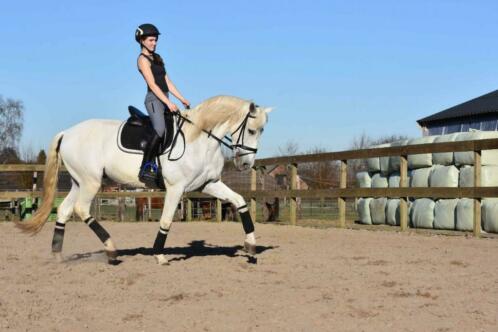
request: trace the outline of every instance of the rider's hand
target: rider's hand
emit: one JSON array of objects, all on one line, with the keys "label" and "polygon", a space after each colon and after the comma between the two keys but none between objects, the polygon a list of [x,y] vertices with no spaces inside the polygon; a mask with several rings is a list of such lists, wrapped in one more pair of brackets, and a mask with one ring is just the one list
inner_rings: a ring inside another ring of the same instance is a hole
[{"label": "rider's hand", "polygon": [[173,103],[171,103],[167,105],[170,111],[172,112],[176,112],[178,111],[178,107]]},{"label": "rider's hand", "polygon": [[190,102],[188,100],[184,99],[182,100],[181,101],[185,108],[189,108],[190,106]]}]

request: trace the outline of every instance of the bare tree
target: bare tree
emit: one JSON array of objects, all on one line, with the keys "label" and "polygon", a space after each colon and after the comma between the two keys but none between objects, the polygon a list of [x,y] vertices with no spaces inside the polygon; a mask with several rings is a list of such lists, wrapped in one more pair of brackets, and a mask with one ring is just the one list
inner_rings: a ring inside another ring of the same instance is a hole
[{"label": "bare tree", "polygon": [[[305,163],[299,165],[299,174],[302,179],[307,183],[310,188],[319,189],[324,189],[338,186],[339,173],[338,162],[336,161],[320,161],[318,162]],[[307,154],[315,154],[324,153],[327,151],[323,148],[319,147],[314,147],[307,151]]]},{"label": "bare tree", "polygon": [[28,164],[34,163],[36,161],[36,157],[37,157],[33,148],[32,144],[28,144],[24,145],[23,143],[23,145],[20,149],[20,156],[22,161]]},{"label": "bare tree", "polygon": [[366,149],[381,144],[404,140],[408,139],[409,137],[405,135],[395,134],[382,136],[377,138],[373,138],[369,136],[364,132],[359,136],[354,137],[350,145],[351,150]]},{"label": "bare tree", "polygon": [[368,136],[364,131],[360,136],[355,136],[352,141],[350,145],[350,149],[353,150],[364,149],[370,147],[372,144],[372,138]]},{"label": "bare tree", "polygon": [[297,142],[292,140],[288,140],[283,146],[279,147],[278,148],[278,156],[289,156],[298,154],[299,150],[299,146]]},{"label": "bare tree", "polygon": [[10,148],[17,151],[23,128],[23,117],[24,107],[21,101],[12,99],[4,100],[0,95],[0,151]]},{"label": "bare tree", "polygon": [[382,136],[376,139],[372,140],[372,145],[376,145],[394,142],[396,141],[400,141],[409,139],[409,137],[405,135],[397,134],[391,134],[393,135],[388,135]]}]

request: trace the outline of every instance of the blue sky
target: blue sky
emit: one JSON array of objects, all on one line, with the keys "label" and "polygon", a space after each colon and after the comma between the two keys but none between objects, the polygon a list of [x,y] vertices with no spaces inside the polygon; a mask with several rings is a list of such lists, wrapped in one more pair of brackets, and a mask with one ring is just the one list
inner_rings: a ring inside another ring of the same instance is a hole
[{"label": "blue sky", "polygon": [[0,46],[0,96],[24,100],[25,107],[25,126],[22,144],[37,149],[46,147],[54,134],[83,120],[91,118],[126,119],[129,104],[143,108],[145,85],[135,66],[139,49],[133,38],[136,26],[147,21],[156,24],[162,33],[157,50],[165,59],[169,76],[194,105],[213,95],[227,94],[255,100],[258,104],[275,107],[261,143],[259,157],[273,156],[289,139],[298,142],[302,152],[317,146],[331,151],[347,149],[353,138],[364,132],[373,137],[390,134],[421,135],[415,120],[498,88],[498,19],[498,2],[492,1],[181,1],[149,1],[28,1],[2,2],[0,14],[0,27],[4,38]]}]

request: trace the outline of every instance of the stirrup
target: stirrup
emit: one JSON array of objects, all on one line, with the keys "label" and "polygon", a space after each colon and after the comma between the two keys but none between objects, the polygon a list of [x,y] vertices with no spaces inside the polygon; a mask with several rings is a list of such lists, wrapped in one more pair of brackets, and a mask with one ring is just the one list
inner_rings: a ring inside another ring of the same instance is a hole
[{"label": "stirrup", "polygon": [[[149,176],[151,175],[150,173],[154,174],[155,177],[157,174],[158,168],[157,164],[153,161],[149,161],[144,164],[140,171],[139,177],[141,178],[145,176]],[[147,169],[150,168],[150,172],[147,172]]]}]

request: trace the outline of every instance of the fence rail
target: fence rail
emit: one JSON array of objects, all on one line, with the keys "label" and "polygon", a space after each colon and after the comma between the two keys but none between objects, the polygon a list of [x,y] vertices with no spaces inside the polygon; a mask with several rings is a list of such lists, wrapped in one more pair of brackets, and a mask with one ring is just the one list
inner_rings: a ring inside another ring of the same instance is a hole
[{"label": "fence rail", "polygon": [[[339,211],[339,225],[345,228],[346,210],[345,200],[349,198],[374,197],[385,197],[400,198],[400,228],[405,231],[408,227],[408,211],[407,207],[408,197],[419,198],[425,197],[442,198],[474,198],[474,236],[480,236],[480,202],[483,197],[498,197],[498,187],[481,187],[481,152],[485,150],[498,149],[498,139],[479,140],[425,144],[355,150],[315,154],[259,159],[255,163],[251,173],[251,190],[238,192],[250,202],[252,217],[256,220],[256,204],[259,199],[277,197],[290,199],[289,210],[290,224],[297,224],[297,198],[336,198]],[[464,152],[472,151],[474,155],[474,187],[458,188],[435,187],[427,188],[408,188],[407,177],[408,171],[407,156],[428,153],[451,152]],[[396,156],[400,157],[400,188],[356,188],[348,187],[347,178],[347,172],[348,160],[364,159],[376,157]],[[328,162],[335,161],[340,162],[339,175],[339,188],[325,189],[297,190],[297,177],[299,164],[317,162]],[[289,170],[290,184],[290,190],[256,190],[257,173],[272,165],[287,165]],[[101,192],[96,196],[109,198],[124,197],[164,197],[164,192]],[[44,165],[0,165],[0,172],[35,172],[44,170]],[[26,197],[40,197],[41,192],[37,191],[31,192],[0,192],[0,199],[16,199]],[[185,195],[187,202],[187,221],[189,217],[189,208],[192,204],[191,199],[210,197],[201,193],[189,193]],[[57,196],[65,196],[66,192],[59,192]],[[217,207],[221,211],[221,202],[217,201]],[[232,167],[230,162],[224,166]],[[217,212],[217,220],[221,213]]]}]

